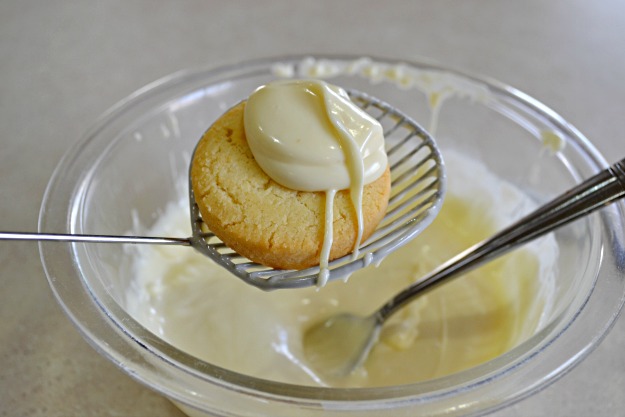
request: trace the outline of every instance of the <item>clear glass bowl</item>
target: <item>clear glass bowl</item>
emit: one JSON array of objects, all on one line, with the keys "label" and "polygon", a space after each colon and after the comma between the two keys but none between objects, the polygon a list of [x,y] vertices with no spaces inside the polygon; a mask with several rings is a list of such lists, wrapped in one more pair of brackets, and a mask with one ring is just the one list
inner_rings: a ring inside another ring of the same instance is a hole
[{"label": "clear glass bowl", "polygon": [[[233,416],[354,415],[455,415],[478,414],[500,408],[536,392],[566,373],[600,342],[618,315],[625,298],[625,208],[620,202],[554,233],[561,250],[557,263],[555,305],[541,330],[511,351],[477,367],[442,378],[409,385],[369,389],[339,389],[306,387],[274,382],[239,374],[192,357],[153,335],[124,311],[125,289],[131,277],[127,271],[131,256],[120,245],[40,243],[41,256],[49,282],[59,302],[87,340],[101,353],[134,378],[177,402],[186,412]],[[117,234],[152,224],[166,203],[180,197],[180,178],[186,178],[190,155],[201,134],[223,111],[244,98],[256,87],[278,77],[275,73],[305,67],[309,62],[303,55],[247,62],[222,68],[179,72],[142,88],[109,110],[61,161],[50,182],[43,201],[39,227],[41,231],[104,234]],[[454,81],[465,92],[448,97],[441,108],[436,136],[442,148],[453,147],[482,162],[496,174],[523,189],[540,204],[607,165],[589,141],[561,117],[536,100],[508,86],[430,64],[373,59],[391,68],[408,69]],[[427,126],[431,113],[426,94],[384,80],[384,74],[367,73],[367,77],[335,73],[332,83],[358,89],[388,101]],[[565,146],[554,155],[545,150],[543,131],[559,137]],[[350,56],[328,56],[315,58],[345,64],[358,59]]]}]

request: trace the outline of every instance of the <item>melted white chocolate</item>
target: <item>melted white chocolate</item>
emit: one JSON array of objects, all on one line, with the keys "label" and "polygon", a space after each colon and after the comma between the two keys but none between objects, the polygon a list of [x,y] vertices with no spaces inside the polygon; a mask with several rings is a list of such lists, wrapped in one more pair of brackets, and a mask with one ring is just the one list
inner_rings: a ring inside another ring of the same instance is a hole
[{"label": "melted white chocolate", "polygon": [[[553,237],[547,237],[440,288],[404,308],[385,326],[379,342],[361,371],[342,380],[325,380],[309,368],[302,350],[302,335],[311,325],[338,313],[347,311],[366,316],[390,297],[448,258],[509,223],[530,208],[529,200],[517,189],[497,179],[481,165],[447,150],[445,154],[448,165],[449,193],[440,215],[419,237],[391,255],[377,268],[372,266],[355,273],[348,283],[334,282],[319,290],[311,288],[262,292],[235,278],[200,254],[185,248],[162,246],[132,246],[128,250],[136,251],[133,282],[127,293],[127,309],[132,316],[157,335],[182,350],[211,363],[240,373],[277,381],[318,386],[380,386],[410,383],[451,374],[487,361],[507,351],[532,335],[542,326],[541,318],[550,312],[557,247]],[[184,235],[189,233],[186,199],[168,207],[150,233],[156,235]],[[481,179],[476,183],[465,172],[472,172]]]},{"label": "melted white chocolate", "polygon": [[387,165],[382,128],[379,122],[352,102],[343,89],[318,80],[289,80],[270,83],[261,87],[251,94],[247,101],[244,114],[245,133],[251,150],[260,167],[274,180],[285,187],[301,191],[325,191],[331,189],[341,190],[350,188],[359,176],[365,184],[375,181],[382,175]]},{"label": "melted white chocolate", "polygon": [[279,184],[295,190],[311,192],[322,191],[326,193],[326,209],[324,226],[324,240],[320,258],[319,286],[327,282],[329,254],[332,244],[333,197],[338,190],[349,189],[357,218],[357,234],[353,251],[355,256],[363,234],[362,198],[364,186],[378,179],[386,169],[387,163],[382,127],[380,123],[352,102],[343,89],[318,80],[290,80],[274,82],[261,87],[249,96],[244,110],[244,123],[247,140],[255,159],[266,174]]}]

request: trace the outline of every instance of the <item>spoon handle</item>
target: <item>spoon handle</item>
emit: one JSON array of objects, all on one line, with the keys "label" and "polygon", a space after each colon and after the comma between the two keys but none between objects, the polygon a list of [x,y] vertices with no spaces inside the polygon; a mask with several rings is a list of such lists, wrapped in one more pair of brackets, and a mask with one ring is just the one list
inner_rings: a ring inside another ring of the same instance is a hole
[{"label": "spoon handle", "polygon": [[375,315],[378,322],[382,322],[417,295],[447,281],[462,272],[468,271],[510,251],[527,242],[594,211],[625,196],[625,158],[583,182],[491,237],[465,250],[438,267],[422,279],[408,287],[380,308]]},{"label": "spoon handle", "polygon": [[0,232],[0,240],[42,241],[84,242],[93,243],[109,243],[150,244],[173,245],[183,245],[190,246],[192,241],[188,238],[154,237],[134,236],[91,235],[65,234],[36,233],[22,232]]}]

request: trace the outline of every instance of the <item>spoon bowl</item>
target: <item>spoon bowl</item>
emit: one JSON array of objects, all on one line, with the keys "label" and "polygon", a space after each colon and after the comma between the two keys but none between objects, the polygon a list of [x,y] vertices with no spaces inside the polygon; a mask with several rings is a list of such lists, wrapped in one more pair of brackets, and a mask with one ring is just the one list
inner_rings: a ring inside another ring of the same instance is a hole
[{"label": "spoon bowl", "polygon": [[323,322],[318,323],[307,330],[303,338],[304,354],[313,368],[323,371],[325,376],[337,378],[346,376],[363,363],[371,349],[377,340],[381,327],[381,323],[377,315],[362,317],[346,313],[334,316]]}]

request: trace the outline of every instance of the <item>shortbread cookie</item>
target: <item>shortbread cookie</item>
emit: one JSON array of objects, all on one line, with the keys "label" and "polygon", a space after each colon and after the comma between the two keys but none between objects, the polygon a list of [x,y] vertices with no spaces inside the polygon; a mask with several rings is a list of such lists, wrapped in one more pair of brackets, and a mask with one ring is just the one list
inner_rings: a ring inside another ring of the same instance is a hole
[{"label": "shortbread cookie", "polygon": [[[245,101],[228,111],[208,129],[198,144],[192,161],[191,176],[193,191],[204,221],[212,232],[231,248],[251,260],[270,267],[281,269],[301,269],[318,265],[324,236],[325,192],[302,192],[284,187],[272,180],[258,165],[246,141],[243,119]],[[330,254],[330,261],[353,251],[357,233],[356,213],[348,190],[341,190],[335,195],[333,215],[333,242]],[[363,241],[369,237],[385,214],[390,191],[390,171],[388,166],[383,175],[375,181],[365,186],[363,197]]]}]

